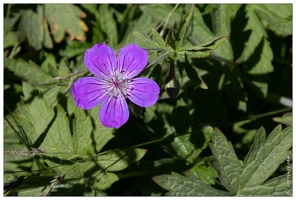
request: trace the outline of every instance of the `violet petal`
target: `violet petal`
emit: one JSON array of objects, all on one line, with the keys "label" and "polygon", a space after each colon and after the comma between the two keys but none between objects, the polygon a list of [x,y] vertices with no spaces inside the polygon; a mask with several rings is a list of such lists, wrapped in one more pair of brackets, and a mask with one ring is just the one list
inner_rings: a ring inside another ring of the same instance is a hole
[{"label": "violet petal", "polygon": [[128,98],[134,103],[140,106],[145,107],[151,106],[155,104],[156,103],[158,99],[158,95],[160,91],[160,89],[157,83],[154,81],[148,78],[134,78],[129,84],[128,94]]},{"label": "violet petal", "polygon": [[128,107],[126,101],[124,97],[118,98],[117,98],[110,96],[107,100],[102,103],[99,114],[99,119],[100,117],[101,122],[105,127],[112,128],[112,127],[117,128],[121,127],[124,123],[126,123],[129,117],[129,112]]},{"label": "violet petal", "polygon": [[135,44],[132,44],[125,46],[120,52],[118,56],[117,65],[118,70],[122,73],[123,77],[121,78],[125,79],[129,79],[132,78],[141,72],[147,64],[148,60],[148,55],[146,51]]},{"label": "violet petal", "polygon": [[86,51],[84,59],[85,64],[90,71],[95,75],[98,77],[102,78],[108,76],[109,74],[113,74],[114,71],[117,67],[116,62],[116,57],[114,51],[108,46],[104,44],[96,44],[91,48]]},{"label": "violet petal", "polygon": [[91,77],[85,77],[77,80],[74,84],[72,88],[72,94],[74,98],[74,100],[77,106],[82,109],[89,109],[93,108],[103,101],[103,99],[106,95],[106,90],[108,86],[107,86],[97,78]]}]

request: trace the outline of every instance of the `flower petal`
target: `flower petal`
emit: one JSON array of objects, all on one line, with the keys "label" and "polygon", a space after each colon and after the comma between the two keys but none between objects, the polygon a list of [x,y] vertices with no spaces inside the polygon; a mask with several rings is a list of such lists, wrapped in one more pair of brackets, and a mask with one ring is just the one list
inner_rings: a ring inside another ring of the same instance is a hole
[{"label": "flower petal", "polygon": [[114,51],[108,46],[104,44],[96,44],[91,48],[86,51],[84,59],[85,64],[90,71],[95,75],[98,77],[102,78],[108,76],[109,74],[113,74],[114,71],[117,67],[116,62],[116,57]]},{"label": "flower petal", "polygon": [[134,80],[133,78],[129,84],[129,89],[127,90],[130,90],[127,95],[130,100],[134,103],[140,106],[144,107],[148,107],[153,105],[157,102],[158,98],[158,95],[160,91],[160,89],[157,83],[154,81],[148,78],[135,78]]},{"label": "flower petal", "polygon": [[106,95],[106,90],[107,86],[101,81],[97,78],[91,77],[85,77],[77,80],[74,84],[72,88],[72,94],[74,98],[74,100],[78,107],[84,109],[90,109],[94,107],[99,104]]},{"label": "flower petal", "polygon": [[117,128],[121,127],[124,123],[126,123],[129,117],[129,112],[128,107],[126,101],[124,97],[120,98],[117,98],[110,96],[107,100],[103,102],[100,109],[99,116],[100,119],[102,124],[106,127],[110,128],[112,127]]},{"label": "flower petal", "polygon": [[131,44],[126,46],[125,46],[120,52],[118,56],[117,65],[117,67],[122,74],[124,74],[122,78],[127,79],[132,78],[141,72],[147,64],[148,60],[148,55],[146,51],[135,44]]}]

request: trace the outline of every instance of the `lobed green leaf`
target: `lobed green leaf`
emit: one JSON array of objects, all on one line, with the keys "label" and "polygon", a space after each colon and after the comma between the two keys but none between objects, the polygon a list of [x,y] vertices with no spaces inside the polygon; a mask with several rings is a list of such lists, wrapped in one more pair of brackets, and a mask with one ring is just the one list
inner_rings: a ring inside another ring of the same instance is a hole
[{"label": "lobed green leaf", "polygon": [[108,4],[101,4],[99,7],[97,17],[96,17],[99,23],[101,29],[106,35],[107,41],[108,39],[108,43],[111,47],[115,47],[117,45],[118,41],[118,37],[117,33],[118,33],[117,29],[117,25],[113,15],[113,13],[110,9]]},{"label": "lobed green leaf", "polygon": [[268,87],[268,73],[273,72],[273,66],[271,62],[273,58],[272,48],[271,50],[270,44],[267,39],[267,34],[261,22],[256,13],[256,10],[258,5],[254,4],[248,4],[246,7],[246,17],[248,18],[248,22],[244,30],[246,31],[250,31],[250,34],[248,40],[245,44],[245,46],[238,60],[239,63],[242,63],[247,66],[242,77],[245,82],[251,86],[258,95],[264,97],[267,95]]},{"label": "lobed green leaf", "polygon": [[166,45],[164,40],[162,36],[153,28],[152,29],[152,40],[153,40],[158,44],[159,48],[166,49]]},{"label": "lobed green leaf", "polygon": [[48,73],[44,71],[38,66],[35,63],[31,62],[27,62],[23,60],[18,60],[6,58],[4,60],[4,66],[11,71],[13,71],[16,75],[20,77],[26,81],[34,85],[39,85],[45,82],[50,80],[52,78]]},{"label": "lobed green leaf", "polygon": [[177,65],[180,70],[180,68],[182,69],[184,68],[188,77],[192,82],[194,85],[195,86],[199,86],[203,89],[208,89],[208,87],[200,75],[197,68],[193,66],[189,62],[187,58],[187,54],[185,52],[184,59],[185,57],[184,62],[177,61]]},{"label": "lobed green leaf", "polygon": [[135,37],[137,41],[137,44],[143,48],[148,49],[155,49],[160,48],[159,44],[156,41],[152,40],[144,34],[137,31],[135,32],[133,32],[133,34]]},{"label": "lobed green leaf", "polygon": [[200,45],[189,48],[183,48],[179,51],[177,53],[179,57],[179,58],[184,59],[185,55],[185,54],[190,58],[201,58],[209,56],[211,52],[215,50],[224,42],[229,38],[226,36],[222,36],[220,37],[219,37],[210,42]]},{"label": "lobed green leaf", "polygon": [[162,187],[167,190],[171,190],[165,195],[172,196],[226,196],[230,194],[227,192],[215,189],[206,184],[199,179],[194,176],[191,172],[188,172],[187,177],[180,175],[176,173],[172,172],[171,175],[166,174],[164,175],[156,176],[152,178],[156,183]]},{"label": "lobed green leaf", "polygon": [[290,111],[290,113],[286,113],[281,116],[283,117],[274,117],[273,120],[274,121],[279,123],[288,125],[292,125],[293,121],[292,114]]},{"label": "lobed green leaf", "polygon": [[[215,5],[212,6],[214,6],[213,11],[213,23],[214,35],[219,36],[226,35],[224,36],[229,36],[230,34],[231,29],[230,25],[230,21],[228,12],[230,8],[232,5],[224,4],[219,4]],[[233,54],[230,42],[229,40],[228,40],[224,42],[216,52],[215,50],[215,55],[219,55],[228,60],[233,60]]]},{"label": "lobed green leaf", "polygon": [[241,163],[238,159],[232,145],[228,142],[226,138],[223,134],[219,129],[215,128],[212,135],[212,143],[210,143],[210,147],[215,158],[213,162],[213,167],[217,170],[219,174],[219,178],[222,184],[228,189],[231,194],[235,194],[238,188],[239,180],[239,176],[241,173],[243,169],[243,167]]},{"label": "lobed green leaf", "polygon": [[25,37],[28,39],[28,43],[37,50],[40,50],[42,47],[42,45],[44,37],[43,17],[43,13],[42,6],[38,4],[37,9],[37,13],[31,10],[25,10],[23,14],[19,25],[20,33],[19,37],[21,38]]},{"label": "lobed green leaf", "polygon": [[292,196],[292,188],[289,186],[293,185],[288,183],[288,187],[287,184],[287,175],[281,175],[283,176],[276,177],[267,181],[267,182],[262,185],[255,186],[251,187],[247,187],[242,189],[238,191],[237,196]]},{"label": "lobed green leaf", "polygon": [[194,8],[196,6],[192,5],[190,11],[184,15],[184,16],[178,27],[176,32],[175,37],[177,44],[176,48],[175,50],[177,51],[182,48],[184,41],[186,38],[187,31],[189,27],[193,14]]},{"label": "lobed green leaf", "polygon": [[286,158],[287,151],[291,148],[292,144],[292,139],[291,141],[292,133],[292,127],[287,127],[283,131],[281,125],[279,125],[270,133],[265,142],[265,130],[261,127],[256,134],[253,146],[251,148],[244,162],[244,168],[240,176],[239,189],[256,186],[261,184],[265,182],[274,172],[278,167]]},{"label": "lobed green leaf", "polygon": [[82,18],[86,17],[86,14],[80,10],[77,6],[69,4],[45,4],[44,7],[44,15],[49,25],[54,39],[57,43],[61,42],[64,37],[66,31],[69,35],[71,40],[77,39],[78,40],[85,40],[85,34],[84,32],[88,31],[88,27],[86,26],[85,22],[80,19],[80,17]]}]

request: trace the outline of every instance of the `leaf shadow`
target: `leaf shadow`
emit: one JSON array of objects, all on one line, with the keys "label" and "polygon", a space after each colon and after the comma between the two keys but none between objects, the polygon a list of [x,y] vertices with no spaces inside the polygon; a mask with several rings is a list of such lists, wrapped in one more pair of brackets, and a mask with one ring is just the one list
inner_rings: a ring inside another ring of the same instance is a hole
[{"label": "leaf shadow", "polygon": [[248,41],[252,31],[250,30],[244,30],[249,20],[246,15],[247,14],[246,9],[246,4],[242,4],[244,5],[241,5],[234,18],[231,22],[230,26],[231,28],[230,35],[229,39],[232,47],[234,56],[234,60],[236,60],[240,55],[242,53],[245,46],[245,43]]},{"label": "leaf shadow", "polygon": [[96,143],[95,137],[96,127],[94,119],[92,118],[88,112],[87,113],[87,114],[89,117],[91,121],[92,128],[91,135],[92,145],[93,151],[96,153],[94,154],[98,154],[99,153],[96,147],[97,145],[97,141]]},{"label": "leaf shadow", "polygon": [[267,84],[269,81],[269,74],[267,73],[259,73],[253,74],[249,72],[260,62],[262,53],[263,53],[263,49],[265,41],[264,37],[262,37],[260,42],[257,46],[254,51],[251,55],[246,62],[240,64],[243,66],[247,66],[240,69],[240,76],[245,83],[250,87],[251,87],[254,92],[260,97],[262,98],[265,96],[264,95],[258,86],[254,85],[254,83],[252,82],[265,83]]},{"label": "leaf shadow", "polygon": [[55,109],[54,115],[53,117],[45,129],[39,136],[31,146],[35,148],[39,148],[40,146],[43,142],[48,132],[56,119],[57,114],[56,107]]},{"label": "leaf shadow", "polygon": [[82,161],[82,159],[80,158],[63,159],[60,158],[55,156],[51,156],[43,155],[42,157],[46,160],[48,160],[54,163],[64,165],[72,165],[78,162],[78,161]]},{"label": "leaf shadow", "polygon": [[[92,156],[89,161],[93,163],[93,165],[91,168],[84,172],[83,177],[88,179],[92,179],[96,181],[100,181],[100,179],[96,179],[94,178],[104,173],[106,173],[110,168],[118,163],[118,162],[123,160],[127,165],[131,164],[136,158],[136,153],[132,150],[134,149],[129,149],[131,150],[128,150],[123,153],[121,152],[123,151],[117,151],[113,152],[118,156],[118,159],[111,163],[109,166],[105,167],[101,166],[100,163],[99,156]],[[99,173],[95,173],[99,171]],[[112,171],[111,169],[110,171]],[[117,171],[116,169],[115,171]]]}]

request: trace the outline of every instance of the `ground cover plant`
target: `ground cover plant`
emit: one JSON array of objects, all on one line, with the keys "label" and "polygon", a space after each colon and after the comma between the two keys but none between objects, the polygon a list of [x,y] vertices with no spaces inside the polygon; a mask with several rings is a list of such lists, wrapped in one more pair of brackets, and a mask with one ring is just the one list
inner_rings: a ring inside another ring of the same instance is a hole
[{"label": "ground cover plant", "polygon": [[3,123],[4,161],[4,196],[161,196],[165,195],[180,196],[292,196],[292,19],[292,4],[101,4],[4,4],[4,47],[3,51],[4,71],[4,119]]}]

